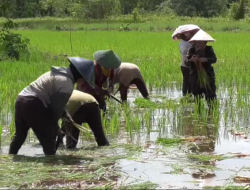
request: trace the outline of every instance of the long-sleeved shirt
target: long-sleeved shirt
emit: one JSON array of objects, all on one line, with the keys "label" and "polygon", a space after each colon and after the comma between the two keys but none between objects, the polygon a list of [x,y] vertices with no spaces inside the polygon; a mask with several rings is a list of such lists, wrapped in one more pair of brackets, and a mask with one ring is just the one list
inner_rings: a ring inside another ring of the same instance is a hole
[{"label": "long-sleeved shirt", "polygon": [[[104,75],[103,74],[100,65],[99,66],[96,62],[95,64],[95,89],[94,89],[86,83],[84,83],[80,86],[77,86],[77,90],[87,93],[91,95],[100,103],[100,101],[104,101],[102,86],[104,85],[107,80],[108,77]],[[113,80],[114,70],[113,71],[112,69],[110,78],[112,78]]]},{"label": "long-sleeved shirt", "polygon": [[182,40],[181,41],[179,45],[180,53],[182,58],[181,65],[181,66],[186,67],[188,67],[185,62],[186,56],[188,51],[192,46],[192,44],[186,41]]},{"label": "long-sleeved shirt", "polygon": [[186,61],[185,61],[187,66],[188,65],[190,68],[190,74],[193,75],[198,74],[198,71],[194,62],[190,61],[191,57],[196,54],[197,55],[201,58],[202,57],[206,58],[209,61],[201,64],[204,68],[209,77],[215,77],[214,74],[214,70],[212,66],[212,64],[216,63],[217,62],[217,58],[215,53],[212,47],[213,46],[206,46],[204,50],[198,50],[196,53],[196,48],[193,46],[194,47],[190,48],[187,54]]},{"label": "long-sleeved shirt", "polygon": [[52,110],[54,114],[54,118],[57,120],[61,117],[68,101],[73,91],[74,87],[74,80],[70,68],[58,67],[51,67],[51,71],[47,72],[46,73],[42,75],[28,86],[19,93],[20,96],[33,96],[39,98],[43,103],[45,107],[50,107]]}]

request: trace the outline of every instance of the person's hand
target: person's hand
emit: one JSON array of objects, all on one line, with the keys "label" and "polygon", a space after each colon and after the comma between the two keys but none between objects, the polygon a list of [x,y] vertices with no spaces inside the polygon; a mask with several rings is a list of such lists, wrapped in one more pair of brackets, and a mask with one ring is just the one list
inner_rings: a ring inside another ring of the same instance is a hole
[{"label": "person's hand", "polygon": [[193,58],[189,59],[191,60],[189,61],[196,62],[199,60],[199,56],[195,55],[191,57]]},{"label": "person's hand", "polygon": [[105,100],[108,100],[110,97],[110,92],[107,90],[103,90],[103,96]]},{"label": "person's hand", "polygon": [[202,63],[204,63],[208,61],[207,58],[199,58],[199,62]]}]

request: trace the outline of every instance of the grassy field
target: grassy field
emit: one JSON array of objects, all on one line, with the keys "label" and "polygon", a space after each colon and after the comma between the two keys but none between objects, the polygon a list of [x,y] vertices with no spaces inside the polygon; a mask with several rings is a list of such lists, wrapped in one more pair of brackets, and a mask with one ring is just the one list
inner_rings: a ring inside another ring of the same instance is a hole
[{"label": "grassy field", "polygon": [[[28,29],[51,30],[82,30],[86,31],[105,30],[121,30],[146,31],[171,31],[180,25],[190,23],[197,24],[205,30],[209,31],[224,32],[250,32],[249,22],[250,24],[250,19],[246,18],[239,21],[235,21],[229,18],[215,17],[216,18],[185,17],[179,17],[170,15],[152,14],[148,14],[144,15],[140,15],[139,20],[134,22],[131,15],[127,15],[114,17],[111,17],[105,20],[84,20],[69,18],[56,18],[50,17],[36,18],[16,19],[15,21],[18,25],[20,29]],[[4,21],[5,23],[5,18],[0,18],[0,27]],[[127,24],[129,26],[126,28]]]},{"label": "grassy field", "polygon": [[[101,49],[113,49],[121,58],[123,62],[129,62],[137,64],[140,68],[150,91],[152,102],[139,99],[140,95],[136,92],[129,94],[130,101],[135,101],[135,105],[131,103],[128,107],[122,107],[113,101],[109,102],[108,116],[103,121],[107,133],[113,144],[120,144],[121,139],[132,146],[143,147],[148,141],[153,142],[158,138],[170,138],[193,136],[206,136],[215,141],[212,145],[208,142],[208,147],[214,149],[221,139],[231,139],[231,134],[241,133],[248,136],[249,132],[248,128],[250,111],[249,87],[250,81],[249,73],[250,67],[249,43],[250,37],[247,32],[236,33],[216,32],[209,32],[217,41],[212,44],[218,58],[218,62],[214,65],[219,103],[214,112],[212,118],[208,116],[206,106],[201,113],[197,113],[195,105],[181,98],[181,84],[182,78],[180,68],[180,55],[177,42],[172,41],[171,36],[172,32],[143,32],[133,31],[129,32],[121,31],[75,31],[71,32],[73,49],[71,51],[70,31],[22,30],[16,31],[31,40],[32,50],[30,60],[12,61],[2,61],[0,65],[0,105],[1,115],[0,130],[2,146],[8,145],[10,138],[14,131],[13,115],[15,99],[20,91],[39,76],[50,69],[51,65],[62,66],[67,66],[68,62],[61,54],[69,56],[78,56],[91,59],[94,52]],[[75,183],[80,180],[86,182],[84,188],[93,188],[90,183],[94,180],[97,187],[112,188],[111,181],[114,182],[119,177],[110,175],[106,179],[102,172],[109,174],[113,168],[109,168],[104,163],[100,164],[99,159],[103,156],[99,155],[93,162],[89,163],[81,170],[76,168],[70,169],[62,163],[55,171],[47,168],[51,165],[58,166],[57,160],[49,164],[44,160],[34,164],[36,158],[26,161],[21,158],[12,166],[12,158],[4,156],[0,157],[2,165],[0,170],[7,172],[13,167],[13,171],[6,179],[0,173],[0,180],[5,179],[2,186],[27,188],[52,187],[58,188],[67,181],[74,183],[73,188],[79,188]],[[82,150],[76,153],[60,151],[59,155],[78,156],[82,160],[87,150]],[[42,175],[34,178],[34,173],[22,169],[26,167],[36,168]],[[205,23],[206,26],[223,27],[227,24],[213,23]],[[48,185],[47,181],[50,177],[49,173],[58,174]],[[93,138],[82,137],[84,142],[89,141],[94,143]],[[128,153],[124,157],[128,157],[135,152],[131,152],[131,147],[127,147]],[[248,31],[248,26],[244,23],[234,23],[244,26],[244,31]],[[234,145],[237,151],[242,144],[235,141]],[[11,183],[13,176],[20,178],[15,183]],[[91,170],[91,175],[80,175],[79,171],[87,173]],[[99,150],[94,150],[88,155],[95,155]],[[119,152],[116,146],[109,149]],[[31,135],[27,142],[34,142]],[[103,181],[96,181],[100,174]],[[106,153],[105,148],[103,155],[110,158]],[[175,23],[171,26],[175,27],[180,23]],[[115,155],[114,160],[121,159]],[[28,175],[28,179],[24,182],[25,176]],[[155,140],[152,134],[157,134]],[[102,171],[98,170],[104,164]],[[34,163],[29,166],[28,162]]]}]

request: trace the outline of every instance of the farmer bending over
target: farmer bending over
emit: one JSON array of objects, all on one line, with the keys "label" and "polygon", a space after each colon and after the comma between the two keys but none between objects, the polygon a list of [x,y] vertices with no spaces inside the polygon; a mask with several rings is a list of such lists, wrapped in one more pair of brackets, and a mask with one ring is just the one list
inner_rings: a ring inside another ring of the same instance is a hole
[{"label": "farmer bending over", "polygon": [[122,102],[127,101],[127,97],[128,89],[131,84],[135,84],[144,98],[148,98],[149,96],[148,90],[147,89],[143,78],[139,68],[137,65],[130,63],[122,63],[120,67],[116,69],[115,69],[113,81],[111,78],[110,81],[110,86],[112,93],[114,89],[114,84],[118,83],[119,85],[118,91],[120,91],[120,94]]},{"label": "farmer bending over", "polygon": [[41,144],[45,155],[54,155],[56,152],[56,137],[59,131],[58,120],[62,117],[72,121],[70,116],[65,109],[67,103],[73,91],[74,84],[82,81],[85,79],[90,86],[94,85],[93,77],[94,73],[93,61],[75,57],[77,58],[68,58],[70,64],[68,68],[60,67],[51,67],[51,71],[45,73],[38,78],[22,91],[20,93],[17,98],[15,105],[15,123],[16,131],[9,150],[9,154],[17,154],[22,145],[25,141],[30,127],[33,130]]},{"label": "farmer bending over", "polygon": [[212,47],[213,46],[206,46],[207,42],[211,42],[215,41],[211,36],[202,30],[199,30],[193,37],[189,42],[191,42],[194,44],[192,48],[190,48],[187,54],[186,64],[189,65],[190,69],[190,75],[189,77],[191,85],[191,90],[196,99],[202,97],[203,93],[204,94],[207,101],[209,108],[212,108],[212,103],[214,102],[212,101],[216,99],[216,94],[215,75],[214,70],[212,66],[212,64],[216,63],[217,59],[214,51]]},{"label": "farmer bending over", "polygon": [[[95,137],[98,146],[108,146],[109,144],[108,140],[106,138],[103,130],[100,111],[98,103],[93,96],[90,95],[77,90],[74,90],[71,96],[67,105],[67,109],[68,113],[72,116],[73,119],[77,124],[82,125],[82,123],[88,123],[88,124],[92,131]],[[62,131],[64,131],[66,135],[66,147],[69,148],[76,148],[77,142],[78,144],[79,134],[80,132],[78,128],[74,127],[69,121],[65,120],[63,120],[62,125]]]},{"label": "farmer bending over", "polygon": [[79,84],[78,83],[77,90],[90,94],[98,101],[100,109],[101,108],[105,113],[106,109],[106,105],[105,98],[104,98],[107,92],[108,91],[103,90],[102,87],[106,81],[108,77],[112,79],[113,79],[114,75],[114,69],[118,68],[120,66],[121,62],[120,58],[111,50],[101,50],[94,53],[95,81],[95,89],[93,89],[87,84],[85,83]]}]

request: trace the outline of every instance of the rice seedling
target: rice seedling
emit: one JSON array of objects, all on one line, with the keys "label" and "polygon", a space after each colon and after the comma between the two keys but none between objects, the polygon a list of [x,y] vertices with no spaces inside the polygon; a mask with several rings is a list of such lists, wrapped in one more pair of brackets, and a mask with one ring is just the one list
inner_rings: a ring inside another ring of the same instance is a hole
[{"label": "rice seedling", "polygon": [[158,138],[156,142],[162,145],[166,146],[170,146],[181,143],[182,142],[184,141],[181,139],[165,139],[159,138],[159,140]]},{"label": "rice seedling", "polygon": [[146,183],[142,183],[133,185],[122,186],[118,189],[124,190],[129,189],[141,190],[156,189],[158,185],[150,182],[144,182]]},{"label": "rice seedling", "polygon": [[221,160],[227,159],[229,157],[214,155],[189,155],[188,158],[193,159],[198,161],[207,163],[208,162],[214,160],[220,161]]}]

